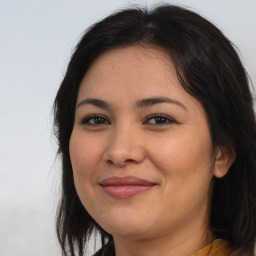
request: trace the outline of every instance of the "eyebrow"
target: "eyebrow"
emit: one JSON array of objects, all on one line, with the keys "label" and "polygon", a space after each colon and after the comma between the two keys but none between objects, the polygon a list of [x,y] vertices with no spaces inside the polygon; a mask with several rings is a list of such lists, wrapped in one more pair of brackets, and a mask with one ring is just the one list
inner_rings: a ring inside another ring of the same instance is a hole
[{"label": "eyebrow", "polygon": [[169,97],[156,97],[152,98],[148,98],[140,100],[135,103],[135,107],[140,108],[146,107],[161,103],[170,103],[175,104],[181,107],[186,110],[187,110],[185,106],[180,102],[176,100],[168,98]]},{"label": "eyebrow", "polygon": [[[135,108],[143,108],[155,105],[156,104],[164,103],[168,103],[175,104],[181,107],[185,110],[187,110],[187,108],[180,102],[176,100],[168,98],[169,97],[152,97],[154,98],[149,98],[138,100],[135,104]],[[88,98],[79,102],[76,107],[77,108],[83,105],[90,104],[104,109],[108,109],[111,108],[111,105],[105,101],[98,99],[92,98]]]},{"label": "eyebrow", "polygon": [[76,107],[77,108],[83,105],[87,104],[91,104],[101,108],[110,108],[110,104],[109,104],[106,102],[102,100],[98,99],[90,98],[86,98],[88,99],[85,99],[78,103]]}]

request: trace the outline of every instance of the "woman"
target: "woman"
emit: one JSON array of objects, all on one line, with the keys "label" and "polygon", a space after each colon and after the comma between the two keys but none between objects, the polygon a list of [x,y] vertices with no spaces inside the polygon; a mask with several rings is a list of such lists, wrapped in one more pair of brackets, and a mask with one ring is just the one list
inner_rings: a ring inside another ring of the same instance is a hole
[{"label": "woman", "polygon": [[58,236],[64,255],[83,255],[92,231],[98,231],[102,240],[102,248],[95,255],[165,255],[185,256],[190,255],[253,255],[256,232],[256,129],[252,98],[246,73],[232,45],[215,26],[197,14],[177,6],[163,5],[151,11],[137,8],[120,11],[95,24],[84,35],[75,50],[55,100],[55,124],[62,164],[62,195],[58,211],[57,228]]}]

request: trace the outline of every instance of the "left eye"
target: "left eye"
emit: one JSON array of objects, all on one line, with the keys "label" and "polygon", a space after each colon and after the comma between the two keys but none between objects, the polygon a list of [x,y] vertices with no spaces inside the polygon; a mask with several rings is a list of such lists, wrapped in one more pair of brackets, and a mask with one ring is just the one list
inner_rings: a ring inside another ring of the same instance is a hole
[{"label": "left eye", "polygon": [[165,115],[161,114],[157,114],[157,115],[150,116],[146,121],[147,123],[155,125],[163,125],[168,124],[175,123],[175,121],[169,117]]}]

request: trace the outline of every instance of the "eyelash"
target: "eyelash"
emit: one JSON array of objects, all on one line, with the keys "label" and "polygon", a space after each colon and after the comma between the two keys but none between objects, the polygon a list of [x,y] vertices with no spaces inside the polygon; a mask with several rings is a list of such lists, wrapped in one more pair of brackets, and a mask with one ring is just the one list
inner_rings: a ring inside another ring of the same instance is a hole
[{"label": "eyelash", "polygon": [[[107,118],[101,115],[95,114],[87,116],[83,120],[82,118],[81,124],[84,125],[98,126],[107,124],[111,124],[107,119]],[[163,120],[161,121],[167,121],[165,122],[152,124],[151,122],[152,125],[156,125],[161,126],[170,124],[175,123],[176,123],[176,121],[168,116],[163,114],[153,114],[149,116],[143,124],[151,119],[156,118],[160,118]],[[95,123],[96,120],[98,120],[100,119],[102,123]],[[88,122],[92,121],[90,120],[94,120],[94,124]]]}]

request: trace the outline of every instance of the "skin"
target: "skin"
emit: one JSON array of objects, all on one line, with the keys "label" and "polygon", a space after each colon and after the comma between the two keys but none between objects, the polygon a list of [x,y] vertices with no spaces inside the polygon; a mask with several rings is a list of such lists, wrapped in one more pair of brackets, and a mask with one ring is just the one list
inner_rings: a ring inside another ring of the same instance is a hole
[{"label": "skin", "polygon": [[[173,66],[168,56],[163,50],[136,46],[111,50],[104,53],[92,64],[81,83],[78,95],[74,126],[70,141],[70,154],[73,170],[75,185],[82,204],[99,225],[113,236],[117,256],[142,255],[169,255],[182,256],[191,255],[198,250],[212,241],[214,237],[208,227],[209,209],[213,177],[221,178],[226,174],[231,162],[222,149],[217,149],[214,158],[210,133],[205,112],[200,103],[183,89],[179,83]],[[99,183],[110,176],[134,176],[156,183],[153,188],[143,193],[124,199],[114,198],[105,193]],[[135,103],[140,100],[154,97],[168,97],[176,102],[172,103],[164,102],[142,107],[136,107]],[[102,100],[109,104],[108,108],[96,106],[90,103],[81,103],[87,98],[94,98]],[[155,117],[151,115],[157,114],[165,115],[161,122]],[[93,114],[101,115],[102,119],[89,118],[86,117]]]}]

